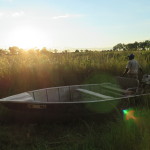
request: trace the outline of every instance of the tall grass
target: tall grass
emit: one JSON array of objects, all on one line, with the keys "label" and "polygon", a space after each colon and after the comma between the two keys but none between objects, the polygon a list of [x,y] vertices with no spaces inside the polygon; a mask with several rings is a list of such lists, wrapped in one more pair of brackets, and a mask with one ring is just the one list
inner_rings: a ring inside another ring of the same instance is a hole
[{"label": "tall grass", "polygon": [[[44,54],[39,52],[33,51],[31,52],[25,52],[19,55],[4,55],[0,56],[0,88],[1,94],[0,92],[0,97],[5,97],[5,96],[14,94],[29,90],[47,87],[58,86],[64,85],[79,84],[83,83],[85,79],[93,74],[98,73],[106,72],[113,75],[121,75],[126,65],[127,61],[127,56],[130,52],[94,52],[66,53],[48,53]],[[149,52],[134,52],[137,59],[146,73],[150,71],[149,63]]]},{"label": "tall grass", "polygon": [[[149,142],[150,138],[149,134],[150,132],[150,117],[149,102],[148,104],[149,97],[144,97],[142,104],[145,107],[145,102],[147,107],[148,108],[134,108],[136,117],[139,119],[136,123],[134,120],[124,120],[123,114],[121,113],[105,115],[103,117],[99,116],[94,120],[78,120],[67,123],[62,122],[58,123],[46,123],[38,124],[40,123],[24,124],[7,122],[7,118],[12,113],[1,106],[0,119],[4,121],[0,121],[0,150],[24,150],[28,149],[33,150],[102,150],[135,150],[149,150],[150,146]],[[33,52],[25,52],[19,55],[6,55],[0,56],[0,97],[3,97],[25,91],[39,88],[74,84],[107,82],[112,81],[112,76],[121,75],[128,61],[127,56],[130,52],[102,52],[70,53],[47,53],[46,55],[39,52],[31,51]],[[135,59],[139,61],[145,73],[149,73],[150,69],[149,62],[150,58],[149,51],[144,52],[138,51],[133,54],[135,54]]]}]

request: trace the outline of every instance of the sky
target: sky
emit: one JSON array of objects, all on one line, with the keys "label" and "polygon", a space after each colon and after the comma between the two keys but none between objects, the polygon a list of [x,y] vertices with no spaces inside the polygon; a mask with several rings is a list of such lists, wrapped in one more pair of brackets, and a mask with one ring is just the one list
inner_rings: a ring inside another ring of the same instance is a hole
[{"label": "sky", "polygon": [[150,0],[0,0],[0,48],[7,48],[11,46],[17,46],[21,48],[27,49],[32,48],[40,48],[44,47],[49,48],[65,49],[76,48],[110,48],[114,46],[119,43],[132,43],[136,41],[139,42],[147,40],[150,40]]}]

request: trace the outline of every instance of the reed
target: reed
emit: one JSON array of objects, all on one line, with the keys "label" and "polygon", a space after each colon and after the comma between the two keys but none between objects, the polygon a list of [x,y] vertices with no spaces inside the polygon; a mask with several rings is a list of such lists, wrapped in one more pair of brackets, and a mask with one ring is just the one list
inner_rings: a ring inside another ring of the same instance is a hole
[{"label": "reed", "polygon": [[[47,87],[66,85],[76,84],[80,84],[84,82],[84,80],[93,74],[97,73],[101,73],[103,72],[114,75],[121,75],[126,65],[127,61],[127,56],[129,52],[100,52],[83,52],[75,53],[71,52],[65,53],[48,53],[44,54],[37,51],[30,51],[26,52],[16,55],[4,55],[0,56],[0,91],[1,89],[0,97],[2,97],[18,93],[25,91],[30,90]],[[149,56],[149,51],[140,52],[135,50],[134,54],[141,65],[145,73],[150,73],[149,61],[150,57]]]},{"label": "reed", "polygon": [[[141,106],[133,109],[135,112],[135,117],[137,117],[137,121],[132,120],[125,120],[122,112],[115,114],[111,113],[100,116],[93,120],[79,120],[74,122],[46,123],[39,124],[39,123],[26,124],[14,123],[7,123],[7,118],[12,119],[11,112],[1,106],[0,107],[0,149],[3,150],[24,150],[28,149],[33,150],[65,150],[69,149],[74,150],[116,150],[120,149],[125,150],[127,149],[146,150],[150,149],[150,145],[149,142],[150,138],[149,134],[150,130],[150,122],[149,97],[144,97]],[[120,52],[91,52],[69,53],[48,53],[44,54],[39,52],[31,51],[16,55],[6,55],[0,56],[0,97],[3,97],[29,90],[40,88],[56,86],[86,83],[114,82],[112,76],[121,75],[125,67],[128,60],[127,59],[128,51]],[[145,73],[150,73],[149,60],[150,60],[149,51],[135,51],[134,54],[141,65]]]}]

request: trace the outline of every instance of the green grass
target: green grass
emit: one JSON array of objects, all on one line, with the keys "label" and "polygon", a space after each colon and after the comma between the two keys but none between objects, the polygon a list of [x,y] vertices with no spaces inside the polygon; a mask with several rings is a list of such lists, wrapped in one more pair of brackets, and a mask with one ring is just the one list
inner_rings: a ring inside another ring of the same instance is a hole
[{"label": "green grass", "polygon": [[[64,122],[59,121],[53,122],[35,122],[30,123],[17,121],[17,117],[9,110],[1,106],[0,109],[0,150],[78,150],[150,150],[150,123],[149,96],[139,99],[140,103],[140,107],[134,107],[136,117],[138,118],[136,122],[133,120],[125,120],[121,111],[121,107],[117,110],[115,106],[116,113],[107,112],[107,114],[103,113],[96,118],[82,119]],[[52,53],[44,54],[33,52],[35,53],[26,53],[19,55],[8,55],[0,56],[0,98],[25,91],[41,88],[65,85],[78,84],[86,84],[108,82],[115,83],[114,77],[117,75],[121,75],[127,63],[127,55],[131,52],[99,52],[77,53],[66,53],[54,54]],[[150,73],[149,60],[149,52],[138,51],[134,53],[145,73]],[[135,106],[136,101],[132,100],[131,105]],[[24,119],[25,117],[23,113],[20,113],[20,117]],[[95,105],[96,109],[100,109],[98,105]]]},{"label": "green grass", "polygon": [[[145,101],[138,106],[132,105],[133,106],[128,108],[135,111],[134,114],[136,120],[130,119],[131,120],[126,120],[124,115],[122,109],[116,107],[115,111],[104,113],[94,116],[89,116],[85,118],[66,120],[50,120],[50,118],[45,119],[38,121],[34,120],[34,122],[28,121],[19,121],[19,117],[23,117],[25,120],[24,113],[20,113],[18,118],[9,110],[1,106],[0,117],[0,150],[27,150],[25,149],[33,150],[80,150],[127,150],[149,150],[150,146],[149,142],[150,138],[150,117],[149,100]],[[143,96],[141,100],[145,100]],[[135,99],[131,99],[132,101]]]},{"label": "green grass", "polygon": [[28,149],[33,150],[76,150],[120,150],[118,149],[127,150],[125,149],[132,150],[148,150],[150,147],[149,141],[150,139],[149,132],[150,134],[150,115],[149,117],[150,109],[137,109],[133,108],[135,111],[135,116],[137,117],[137,121],[131,120],[124,120],[123,115],[119,115],[109,114],[109,117],[105,118],[98,118],[94,120],[78,120],[63,122],[55,123],[48,122],[50,123],[24,123],[14,123],[16,124],[8,123],[0,124],[0,149],[3,150],[20,150],[20,149],[24,150]]}]

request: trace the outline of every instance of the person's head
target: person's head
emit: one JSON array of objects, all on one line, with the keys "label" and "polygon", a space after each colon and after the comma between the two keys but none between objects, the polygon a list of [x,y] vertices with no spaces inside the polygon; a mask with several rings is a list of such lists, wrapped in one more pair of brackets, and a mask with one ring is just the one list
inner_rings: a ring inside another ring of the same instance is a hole
[{"label": "person's head", "polygon": [[134,58],[134,54],[131,54],[128,56],[129,60],[135,59]]}]

